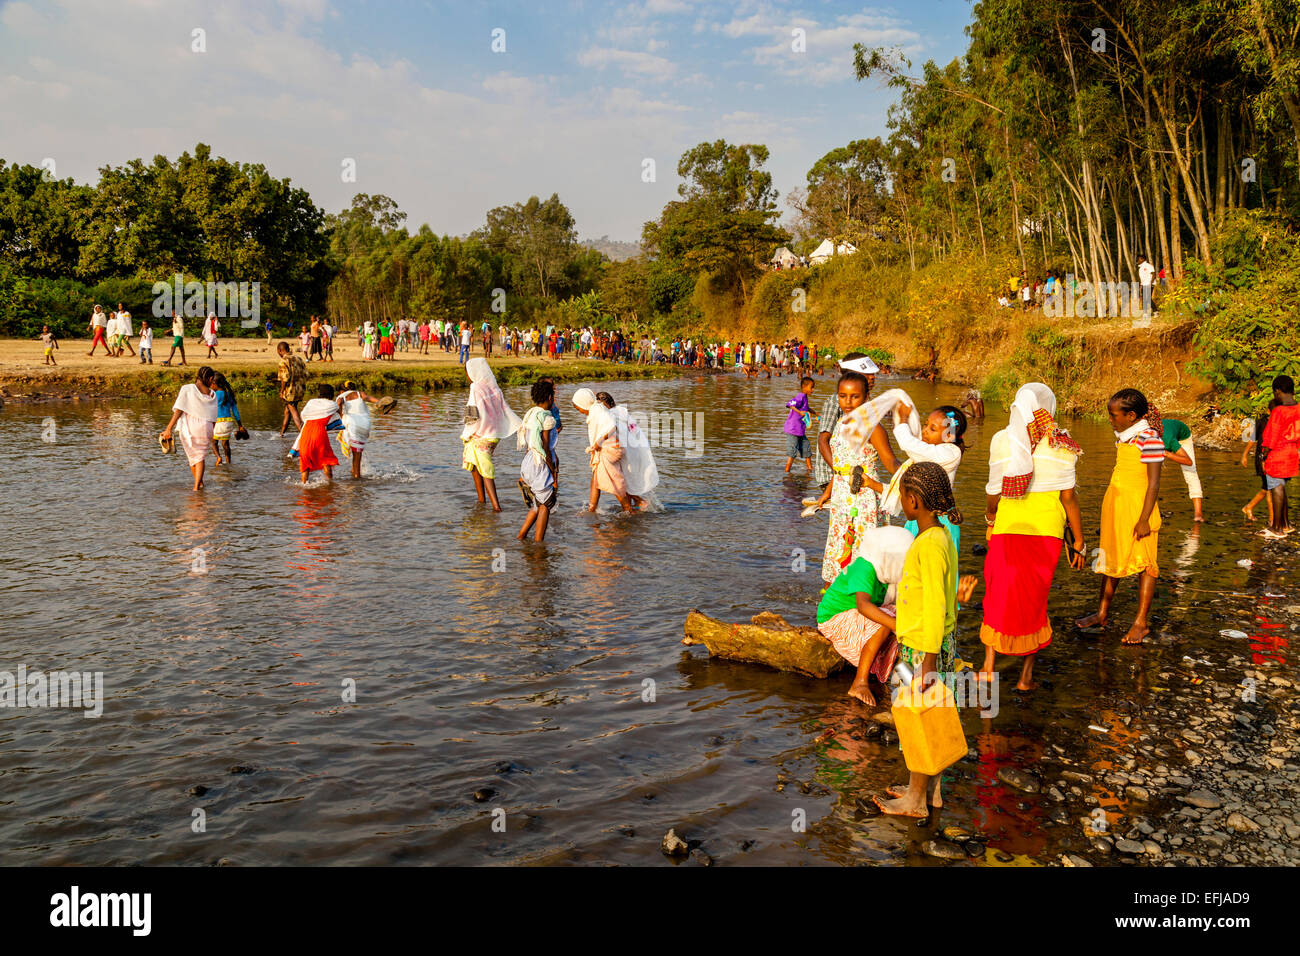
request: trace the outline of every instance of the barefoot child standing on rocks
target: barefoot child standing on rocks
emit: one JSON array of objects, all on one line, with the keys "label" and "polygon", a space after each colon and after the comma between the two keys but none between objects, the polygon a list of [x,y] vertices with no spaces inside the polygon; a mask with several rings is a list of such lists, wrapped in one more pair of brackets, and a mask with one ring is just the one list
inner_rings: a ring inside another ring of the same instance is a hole
[{"label": "barefoot child standing on rocks", "polygon": [[[946,528],[938,521],[941,513],[955,524],[962,523],[944,468],[932,461],[915,461],[901,478],[900,500],[905,517],[920,529],[906,556],[898,589],[896,609],[898,661],[906,666],[925,690],[953,670],[957,657],[954,636],[958,601],[968,601],[977,581],[973,575],[958,579],[956,548]],[[928,806],[941,806],[940,777],[911,772],[908,786],[888,788],[889,800],[873,798],[883,813],[918,818],[928,817]]]},{"label": "barefoot child standing on rocks", "polygon": [[[857,668],[856,676],[847,694],[874,708],[876,701],[869,689],[869,678],[882,648],[896,627],[892,592],[901,579],[904,561],[914,536],[903,528],[879,527],[866,532],[861,553],[834,581],[823,595],[817,609],[818,629],[832,644],[841,657]],[[876,673],[885,684],[892,669],[892,658],[883,660]]]},{"label": "barefoot child standing on rocks", "polygon": [[1123,577],[1139,576],[1139,606],[1133,624],[1123,639],[1124,644],[1140,644],[1149,632],[1148,618],[1158,577],[1157,545],[1161,519],[1157,506],[1161,469],[1165,456],[1160,415],[1141,392],[1130,388],[1115,393],[1108,402],[1108,414],[1117,438],[1116,463],[1103,501],[1100,532],[1100,555],[1093,569],[1103,576],[1098,611],[1074,622],[1080,629],[1106,625],[1118,581]]}]

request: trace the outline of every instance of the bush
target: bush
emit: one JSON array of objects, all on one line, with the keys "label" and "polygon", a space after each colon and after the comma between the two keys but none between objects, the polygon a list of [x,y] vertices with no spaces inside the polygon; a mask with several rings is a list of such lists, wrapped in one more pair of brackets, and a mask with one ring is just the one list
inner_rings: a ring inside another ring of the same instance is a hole
[{"label": "bush", "polygon": [[1227,219],[1215,242],[1214,254],[1221,267],[1213,274],[1189,264],[1181,298],[1202,316],[1194,341],[1200,355],[1189,364],[1189,370],[1210,382],[1217,391],[1220,408],[1231,413],[1262,413],[1271,395],[1271,379],[1280,373],[1300,378],[1300,344],[1294,310],[1300,291],[1300,243],[1292,229],[1277,217],[1258,210],[1238,210]]},{"label": "bush", "polygon": [[1039,324],[1026,329],[1024,340],[1015,350],[1007,361],[993,371],[980,386],[986,400],[1008,405],[1018,389],[1023,383],[1038,381],[1048,385],[1056,394],[1059,406],[1066,406],[1070,397],[1092,370],[1093,358],[1080,339],[1064,335],[1048,325]]}]

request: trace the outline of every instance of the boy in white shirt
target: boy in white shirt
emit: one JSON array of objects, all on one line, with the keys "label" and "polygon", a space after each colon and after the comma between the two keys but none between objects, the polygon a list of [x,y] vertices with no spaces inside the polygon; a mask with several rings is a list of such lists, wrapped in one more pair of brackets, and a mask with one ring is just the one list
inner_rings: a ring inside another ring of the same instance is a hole
[{"label": "boy in white shirt", "polygon": [[140,364],[152,364],[152,354],[153,332],[147,321],[142,321],[139,339],[140,353],[139,351]]}]

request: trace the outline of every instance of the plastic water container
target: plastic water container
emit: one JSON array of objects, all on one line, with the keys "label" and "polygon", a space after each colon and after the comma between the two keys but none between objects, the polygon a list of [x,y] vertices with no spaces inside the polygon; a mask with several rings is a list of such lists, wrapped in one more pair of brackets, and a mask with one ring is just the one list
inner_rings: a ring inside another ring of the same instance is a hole
[{"label": "plastic water container", "polygon": [[913,680],[911,674],[900,665],[901,670],[895,670],[903,680],[903,686],[894,697],[892,713],[908,771],[932,776],[938,774],[967,755],[968,747],[952,693],[942,681],[935,681],[928,690],[922,690],[920,679]]}]

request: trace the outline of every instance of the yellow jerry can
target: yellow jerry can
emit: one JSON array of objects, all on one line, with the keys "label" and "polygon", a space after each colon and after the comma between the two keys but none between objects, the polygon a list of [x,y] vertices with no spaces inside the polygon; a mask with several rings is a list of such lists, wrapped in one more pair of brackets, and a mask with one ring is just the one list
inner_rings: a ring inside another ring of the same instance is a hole
[{"label": "yellow jerry can", "polygon": [[952,692],[940,679],[925,690],[921,690],[921,679],[917,678],[898,691],[893,700],[892,713],[908,771],[932,776],[938,774],[967,755],[968,748]]}]

